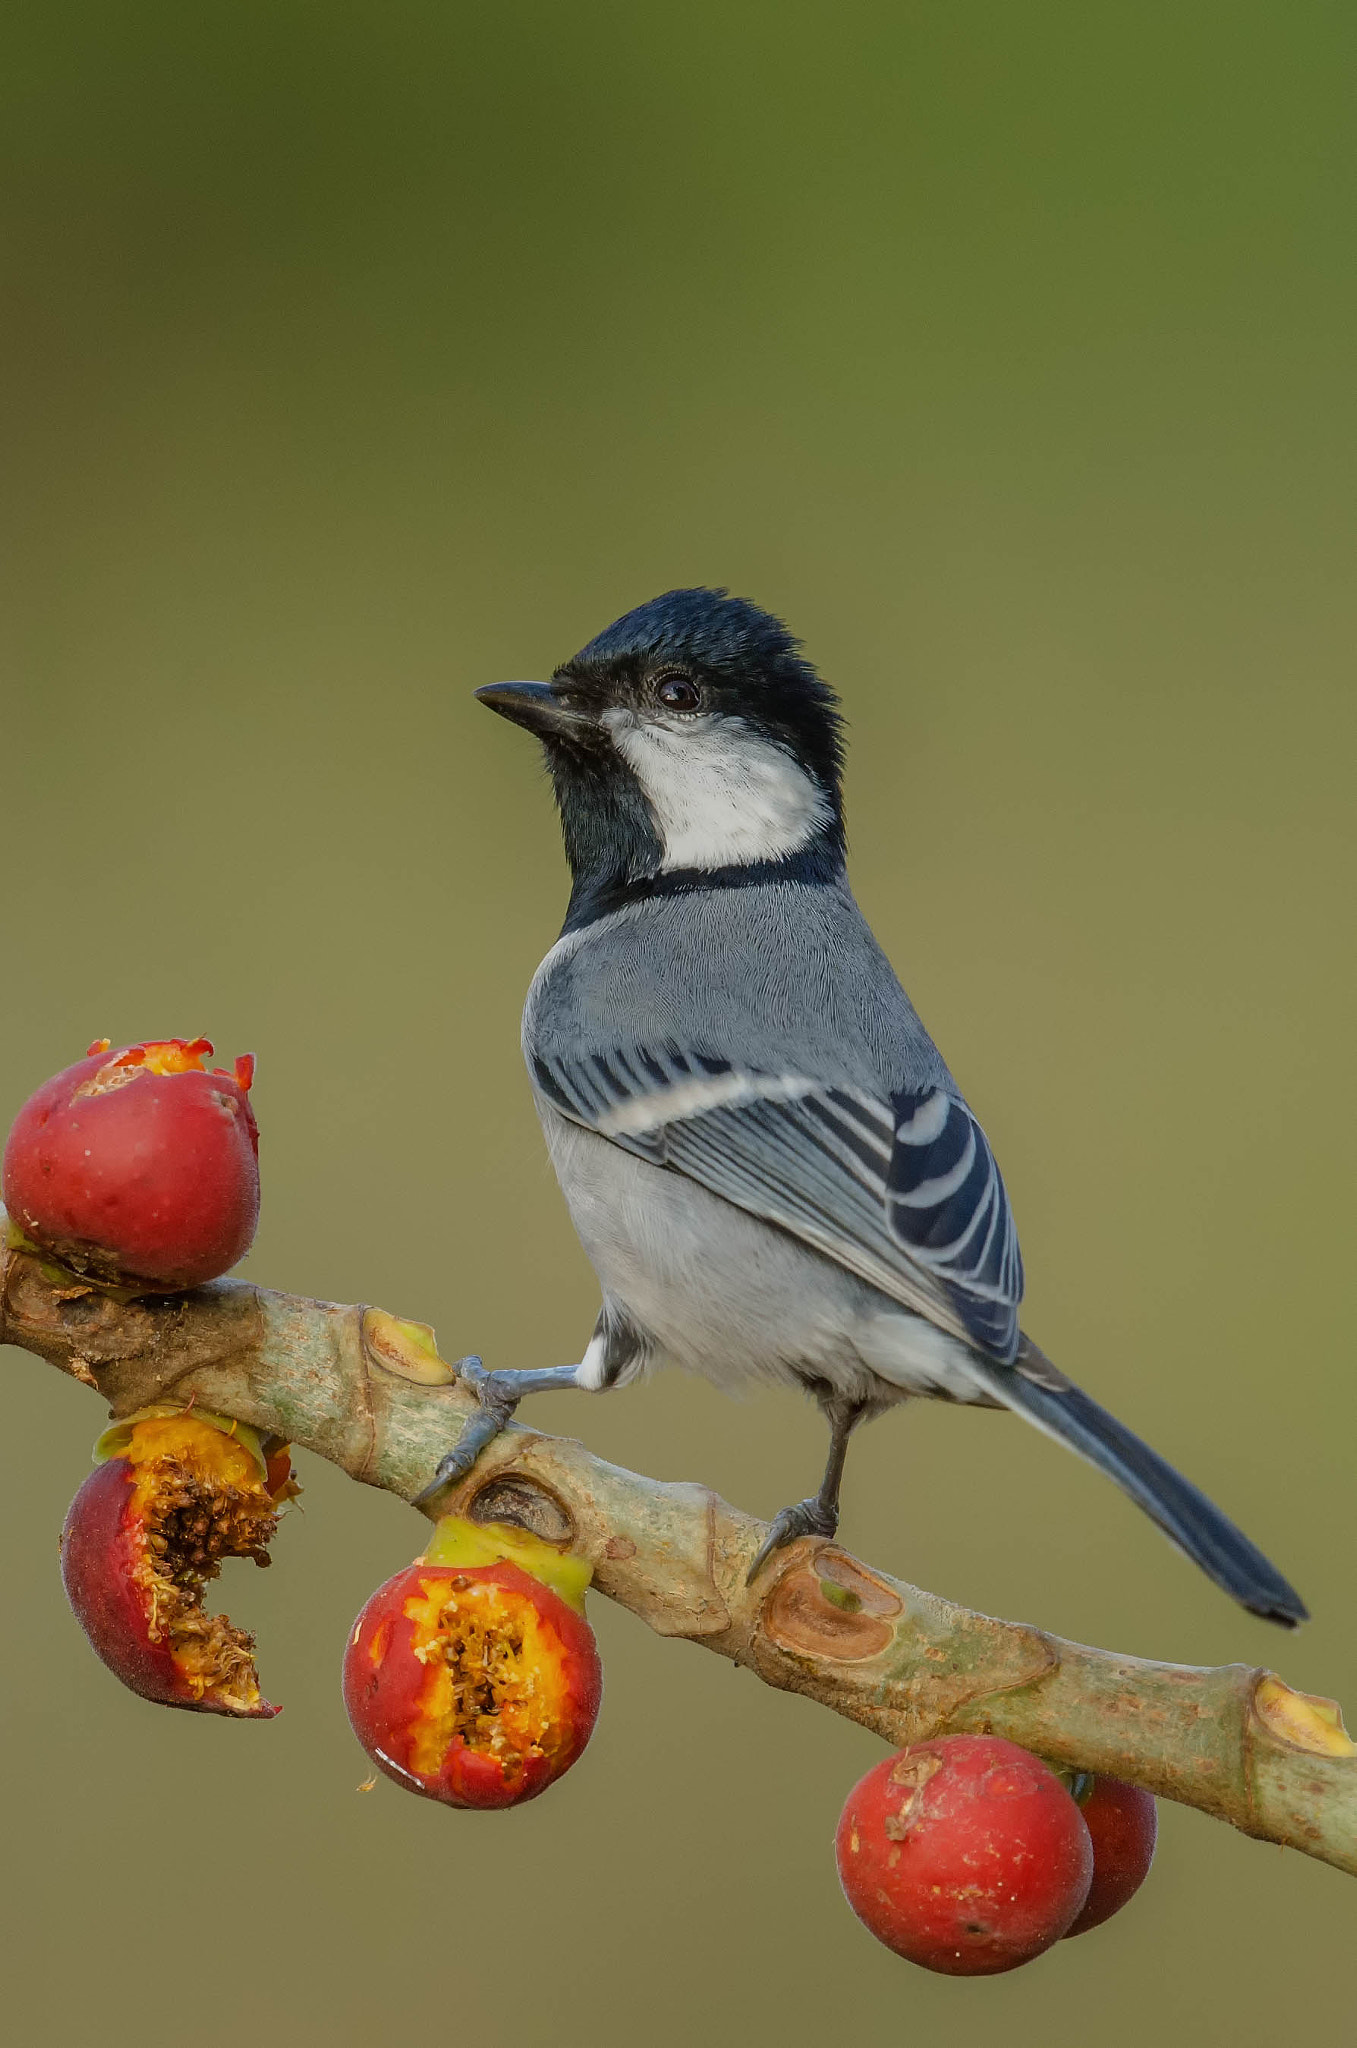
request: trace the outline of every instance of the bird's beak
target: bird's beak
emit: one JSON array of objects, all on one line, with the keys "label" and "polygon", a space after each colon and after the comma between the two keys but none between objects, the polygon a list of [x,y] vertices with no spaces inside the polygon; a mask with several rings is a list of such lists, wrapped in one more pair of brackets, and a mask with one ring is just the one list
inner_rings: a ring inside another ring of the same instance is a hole
[{"label": "bird's beak", "polygon": [[595,731],[595,721],[585,713],[565,703],[550,684],[532,681],[509,681],[484,686],[475,691],[477,699],[499,714],[544,738],[573,736]]}]

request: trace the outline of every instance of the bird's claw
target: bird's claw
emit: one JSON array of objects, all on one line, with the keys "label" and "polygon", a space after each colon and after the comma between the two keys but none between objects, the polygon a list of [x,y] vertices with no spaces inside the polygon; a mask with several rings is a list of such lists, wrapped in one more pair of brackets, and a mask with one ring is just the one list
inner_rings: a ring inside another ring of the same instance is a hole
[{"label": "bird's claw", "polygon": [[775,1552],[803,1536],[815,1535],[832,1538],[837,1532],[839,1516],[836,1510],[816,1496],[787,1506],[775,1516],[767,1536],[746,1576],[746,1584],[751,1584]]},{"label": "bird's claw", "polygon": [[412,1504],[417,1507],[425,1505],[435,1496],[470,1472],[484,1449],[499,1435],[512,1418],[522,1396],[511,1390],[512,1374],[499,1375],[486,1369],[481,1359],[473,1355],[457,1361],[454,1369],[459,1379],[475,1391],[479,1409],[468,1417],[456,1443],[440,1460],[433,1479],[415,1498]]}]

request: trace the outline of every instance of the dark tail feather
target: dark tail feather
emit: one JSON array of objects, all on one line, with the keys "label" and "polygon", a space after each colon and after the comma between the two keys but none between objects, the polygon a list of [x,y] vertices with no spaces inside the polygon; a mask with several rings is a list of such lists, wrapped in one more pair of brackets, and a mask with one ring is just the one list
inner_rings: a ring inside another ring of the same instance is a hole
[{"label": "dark tail feather", "polygon": [[[1052,1385],[1043,1385],[1019,1369],[975,1360],[976,1373],[1000,1401],[1107,1473],[1205,1573],[1249,1611],[1288,1627],[1309,1617],[1303,1601],[1272,1564],[1208,1498],[1087,1394],[1051,1369]],[[1047,1361],[1031,1346],[1037,1371],[1047,1370]]]}]

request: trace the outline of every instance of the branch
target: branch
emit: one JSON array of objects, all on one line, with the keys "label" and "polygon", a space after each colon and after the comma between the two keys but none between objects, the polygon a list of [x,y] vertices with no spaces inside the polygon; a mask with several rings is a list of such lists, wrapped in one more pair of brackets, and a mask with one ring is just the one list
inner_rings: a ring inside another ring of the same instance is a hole
[{"label": "branch", "polygon": [[[695,1484],[664,1484],[602,1462],[578,1443],[513,1426],[492,1444],[441,1509],[526,1526],[589,1559],[599,1589],[665,1636],[689,1638],[752,1669],[769,1685],[804,1694],[901,1746],[947,1731],[1000,1734],[1061,1765],[1115,1775],[1357,1874],[1357,1754],[1332,1703],[1294,1692],[1270,1673],[1240,1664],[1211,1669],[1159,1664],[1066,1642],[1031,1627],[984,1617],[866,1567],[832,1543],[806,1538],[780,1553],[750,1589],[744,1579],[767,1528]],[[474,1404],[424,1327],[367,1307],[329,1304],[224,1280],[182,1296],[131,1299],[82,1283],[20,1246],[0,1250],[0,1340],[31,1351],[100,1392],[117,1418],[156,1401],[190,1398],[325,1457],[356,1479],[410,1500],[426,1485]]]}]

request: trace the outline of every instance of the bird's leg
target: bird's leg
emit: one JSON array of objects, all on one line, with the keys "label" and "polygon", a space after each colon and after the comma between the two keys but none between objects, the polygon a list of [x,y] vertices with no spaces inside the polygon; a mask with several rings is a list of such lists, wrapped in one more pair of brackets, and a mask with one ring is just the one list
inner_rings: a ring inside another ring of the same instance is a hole
[{"label": "bird's leg", "polygon": [[461,1380],[475,1391],[479,1410],[468,1418],[455,1445],[440,1461],[433,1479],[411,1504],[421,1507],[444,1488],[468,1474],[487,1445],[498,1436],[510,1420],[524,1395],[578,1386],[579,1365],[537,1369],[487,1371],[479,1357],[470,1356],[457,1361],[454,1369]]},{"label": "bird's leg", "polygon": [[783,1509],[775,1516],[768,1535],[749,1570],[746,1582],[750,1584],[775,1551],[804,1535],[835,1536],[839,1519],[839,1496],[849,1437],[869,1405],[865,1402],[827,1396],[820,1404],[830,1427],[830,1447],[824,1474],[817,1494]]}]

